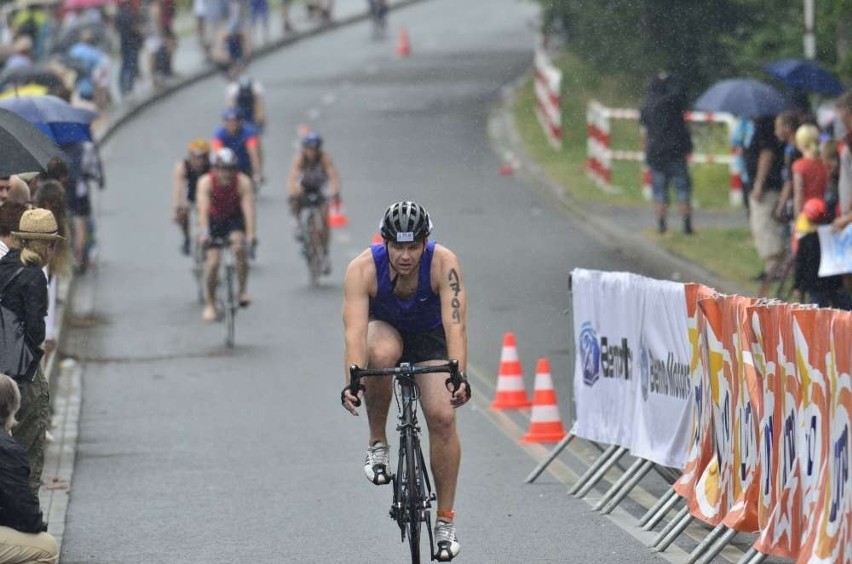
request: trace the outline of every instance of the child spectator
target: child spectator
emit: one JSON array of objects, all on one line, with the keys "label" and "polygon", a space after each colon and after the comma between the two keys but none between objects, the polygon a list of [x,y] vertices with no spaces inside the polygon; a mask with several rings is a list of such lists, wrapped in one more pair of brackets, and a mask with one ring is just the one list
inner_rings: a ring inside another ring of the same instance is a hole
[{"label": "child spectator", "polygon": [[793,175],[793,214],[797,219],[802,212],[805,202],[811,199],[823,200],[828,180],[828,171],[826,165],[819,157],[819,131],[817,127],[809,123],[798,128],[795,136],[796,146],[803,156],[794,162],[792,167]]}]

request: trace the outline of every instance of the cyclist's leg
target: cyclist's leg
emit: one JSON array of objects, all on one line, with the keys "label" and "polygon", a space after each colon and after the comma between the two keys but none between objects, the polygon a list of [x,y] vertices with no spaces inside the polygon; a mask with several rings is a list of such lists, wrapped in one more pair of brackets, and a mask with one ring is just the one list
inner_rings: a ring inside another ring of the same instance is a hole
[{"label": "cyclist's leg", "polygon": [[[445,385],[446,375],[440,374],[423,374],[416,377],[421,392],[420,403],[428,426],[430,449],[430,460],[438,502],[438,511],[444,514],[453,510],[461,453],[461,448],[456,426],[455,411],[450,402],[452,396]],[[433,365],[447,363],[446,359],[421,362],[417,365]]]},{"label": "cyclist's leg", "polygon": [[205,310],[203,314],[204,319],[210,321],[214,320],[216,315],[215,303],[216,295],[216,290],[218,283],[218,272],[220,257],[220,249],[216,247],[209,247],[206,251],[205,271],[206,289],[206,301]]},{"label": "cyclist's leg", "polygon": [[[386,425],[390,404],[393,394],[392,377],[370,377],[363,380],[366,389],[364,396],[370,433],[369,441],[370,445],[380,441],[387,444]],[[368,349],[368,367],[373,368],[390,368],[396,366],[403,351],[402,340],[397,330],[387,323],[379,320],[371,320],[368,325],[367,345]]]},{"label": "cyclist's leg", "polygon": [[236,267],[238,279],[239,291],[239,301],[241,306],[247,306],[250,302],[247,291],[248,271],[248,259],[246,249],[246,237],[244,231],[240,230],[235,230],[230,233],[229,238],[236,261]]}]

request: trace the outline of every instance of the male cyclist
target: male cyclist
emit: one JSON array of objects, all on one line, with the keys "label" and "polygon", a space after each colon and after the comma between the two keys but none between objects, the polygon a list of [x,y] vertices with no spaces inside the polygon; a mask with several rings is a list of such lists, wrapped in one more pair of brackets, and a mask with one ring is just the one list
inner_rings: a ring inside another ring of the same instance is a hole
[{"label": "male cyclist", "polygon": [[213,240],[228,239],[235,255],[239,285],[239,305],[246,308],[251,302],[247,292],[248,268],[246,247],[248,242],[256,243],[254,192],[249,178],[238,170],[236,155],[229,148],[222,148],[212,153],[212,170],[200,179],[197,186],[197,198],[201,244],[207,248],[205,271],[207,283],[206,303],[203,314],[204,321],[216,321],[215,297],[218,280],[218,267],[220,259],[220,248]]},{"label": "male cyclist", "polygon": [[248,176],[255,185],[259,186],[263,180],[261,155],[259,147],[260,142],[256,128],[251,125],[244,123],[243,117],[236,108],[228,108],[223,113],[223,126],[217,129],[211,142],[211,149],[216,150],[226,147],[232,150],[236,156],[240,172]]},{"label": "male cyclist", "polygon": [[188,153],[186,157],[176,163],[173,175],[173,191],[174,211],[173,220],[180,227],[183,237],[181,249],[184,255],[189,255],[191,246],[190,237],[190,210],[196,203],[196,191],[198,180],[210,171],[210,161],[209,157],[210,145],[205,139],[195,139],[188,145]]},{"label": "male cyclist", "polygon": [[[348,365],[353,364],[376,369],[394,367],[400,362],[422,365],[443,364],[449,359],[458,359],[462,371],[466,368],[467,346],[466,319],[466,290],[457,257],[452,251],[428,239],[432,226],[428,213],[415,202],[403,201],[390,205],[379,226],[383,242],[373,245],[350,262],[345,276],[343,314],[345,337],[345,380],[348,385]],[[453,394],[445,386],[445,377],[439,374],[422,374],[415,378],[421,392],[420,401],[429,431],[431,468],[435,479],[438,506],[435,534],[439,561],[448,561],[458,555],[460,546],[455,533],[453,508],[461,451],[456,426],[454,409],[466,403],[470,397],[470,387],[463,373],[463,385]],[[386,423],[392,392],[392,378],[367,378],[364,392],[370,435],[364,469],[368,480],[378,485],[389,483],[390,476]],[[341,397],[343,406],[354,415],[358,414],[354,404],[357,400],[346,387]]]},{"label": "male cyclist", "polygon": [[226,88],[226,103],[228,107],[238,110],[246,123],[254,126],[260,136],[263,132],[266,120],[264,89],[259,81],[250,77],[246,74],[242,74],[238,79],[228,84]]},{"label": "male cyclist", "polygon": [[[306,204],[309,195],[319,196],[318,200],[323,220],[323,229],[322,240],[324,256],[323,263],[323,270],[325,274],[330,274],[331,266],[328,253],[330,236],[329,215],[329,206],[326,196],[338,201],[340,197],[340,179],[338,171],[330,155],[322,149],[323,142],[321,136],[315,132],[309,132],[303,137],[301,150],[295,155],[288,178],[288,188],[291,211],[296,219],[297,239],[302,236],[299,218],[302,209]],[[328,195],[324,193],[324,188],[328,183],[332,192]]]}]

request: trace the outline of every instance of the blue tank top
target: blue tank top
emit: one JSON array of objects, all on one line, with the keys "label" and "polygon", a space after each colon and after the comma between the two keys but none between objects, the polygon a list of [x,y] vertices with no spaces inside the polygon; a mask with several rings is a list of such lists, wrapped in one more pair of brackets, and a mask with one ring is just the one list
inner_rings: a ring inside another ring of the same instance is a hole
[{"label": "blue tank top", "polygon": [[389,271],[390,267],[386,248],[383,242],[370,246],[377,273],[378,290],[376,296],[370,298],[369,312],[370,318],[387,322],[398,330],[405,333],[430,331],[442,325],[440,298],[431,289],[431,265],[435,242],[428,241],[419,268],[417,289],[410,299],[402,300],[393,293]]}]

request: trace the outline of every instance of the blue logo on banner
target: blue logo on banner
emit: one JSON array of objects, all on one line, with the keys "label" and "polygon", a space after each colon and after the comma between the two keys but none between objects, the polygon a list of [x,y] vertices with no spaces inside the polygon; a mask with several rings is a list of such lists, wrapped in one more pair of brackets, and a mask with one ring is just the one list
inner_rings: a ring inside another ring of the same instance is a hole
[{"label": "blue logo on banner", "polygon": [[591,322],[586,322],[582,325],[579,343],[580,341],[580,352],[583,369],[583,383],[588,386],[593,386],[600,376],[601,358],[601,351],[596,331],[592,326]]},{"label": "blue logo on banner", "polygon": [[640,357],[639,361],[641,390],[643,401],[647,401],[649,393],[651,369],[651,362],[650,353],[645,343],[644,338],[640,339]]}]

